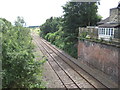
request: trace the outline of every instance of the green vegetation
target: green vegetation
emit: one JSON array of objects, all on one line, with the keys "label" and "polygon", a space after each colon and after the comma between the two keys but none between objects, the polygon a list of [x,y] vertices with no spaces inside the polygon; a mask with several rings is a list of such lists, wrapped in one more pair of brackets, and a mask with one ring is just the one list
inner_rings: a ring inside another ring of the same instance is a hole
[{"label": "green vegetation", "polygon": [[55,18],[51,17],[50,19],[47,19],[45,23],[41,26],[40,27],[40,28],[42,32],[40,34],[41,37],[46,37],[44,36],[48,33],[53,33],[59,30],[59,28],[61,24],[60,20],[61,22],[61,18],[59,18],[53,17]]},{"label": "green vegetation", "polygon": [[[96,25],[99,20],[100,22],[101,17],[98,15],[97,14],[97,8],[98,8],[96,4],[97,3],[83,3],[73,2],[69,2],[64,6],[63,7],[64,11],[64,15],[61,17],[53,18],[52,16],[51,18],[46,20],[46,21],[40,28],[41,31],[40,36],[51,42],[53,44],[57,46],[62,49],[69,54],[74,57],[77,58],[77,50],[78,34],[79,30],[78,29],[79,27],[94,26]],[[87,34],[83,35],[85,37],[86,35]]]},{"label": "green vegetation", "polygon": [[1,35],[0,39],[2,39],[2,87],[5,88],[44,88],[44,86],[42,84],[42,78],[41,80],[42,75],[42,71],[41,66],[42,68],[42,62],[43,64],[44,60],[35,60],[34,51],[33,53],[34,45],[32,43],[32,39],[30,35],[30,30],[27,28],[23,27],[24,23],[22,22],[21,24],[21,18],[19,17],[16,22],[17,23],[16,26],[14,26],[8,21],[6,19],[0,18],[0,34],[2,34],[2,37]]},{"label": "green vegetation", "polygon": [[40,28],[30,28],[31,33],[32,32],[36,32],[34,33],[40,34]]},{"label": "green vegetation", "polygon": [[15,26],[25,26],[26,24],[23,17],[18,16],[16,21],[15,22]]},{"label": "green vegetation", "polygon": [[102,44],[110,45],[118,47],[120,47],[120,43],[119,42],[115,42],[114,39],[113,41],[111,37],[109,41],[105,40],[102,38],[99,39],[97,38],[90,37],[88,32],[84,31],[83,33],[82,31],[78,38],[79,40],[83,41],[87,41],[94,42]]}]

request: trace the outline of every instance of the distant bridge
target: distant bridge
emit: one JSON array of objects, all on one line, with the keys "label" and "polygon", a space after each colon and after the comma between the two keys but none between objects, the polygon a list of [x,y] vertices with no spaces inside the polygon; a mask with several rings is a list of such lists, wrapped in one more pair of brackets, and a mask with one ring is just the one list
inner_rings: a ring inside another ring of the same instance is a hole
[{"label": "distant bridge", "polygon": [[41,26],[30,26],[27,28],[39,28]]}]

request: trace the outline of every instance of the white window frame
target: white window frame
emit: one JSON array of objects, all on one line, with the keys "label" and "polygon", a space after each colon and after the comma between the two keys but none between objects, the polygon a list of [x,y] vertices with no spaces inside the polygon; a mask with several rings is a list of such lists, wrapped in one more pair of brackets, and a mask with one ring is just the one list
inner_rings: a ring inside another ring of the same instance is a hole
[{"label": "white window frame", "polygon": [[99,29],[98,34],[105,35],[113,36],[114,34],[114,28],[99,28],[98,31]]}]

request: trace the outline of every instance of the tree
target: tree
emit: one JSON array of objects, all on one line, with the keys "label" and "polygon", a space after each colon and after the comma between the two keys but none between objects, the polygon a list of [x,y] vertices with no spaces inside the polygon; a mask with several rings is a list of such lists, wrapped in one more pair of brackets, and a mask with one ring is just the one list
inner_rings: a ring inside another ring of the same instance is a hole
[{"label": "tree", "polygon": [[0,18],[0,28],[3,33],[7,31],[7,30],[12,28],[12,26],[11,22],[8,21],[4,18]]},{"label": "tree", "polygon": [[15,22],[15,26],[26,26],[26,24],[23,17],[18,16],[16,21]]},{"label": "tree", "polygon": [[[96,4],[97,3],[84,3],[72,2],[68,2],[64,7],[63,5],[64,13],[63,17],[58,19],[59,20],[51,18],[45,21],[47,22],[41,26],[42,33],[41,33],[45,39],[49,41],[53,44],[54,44],[59,47],[72,56],[76,58],[77,58],[77,44],[78,40],[77,36],[78,38],[79,27],[94,26],[96,25],[98,21],[100,21],[101,18],[97,14],[97,8],[98,8]],[[57,22],[54,21],[58,20],[57,21]],[[58,23],[60,24],[57,24]]]},{"label": "tree", "polygon": [[65,34],[64,36],[69,38],[67,39],[68,43],[70,41],[75,41],[75,42],[77,41],[78,31],[79,31],[78,29],[79,27],[94,26],[96,25],[99,20],[100,22],[100,19],[98,15],[97,16],[97,11],[98,7],[97,7],[96,3],[91,2],[93,3],[85,2],[84,3],[78,2],[69,2],[64,6],[63,7],[64,11],[63,26]]},{"label": "tree", "polygon": [[55,18],[52,17],[48,19],[47,19],[45,23],[44,24],[40,26],[41,34],[42,37],[46,37],[44,36],[48,33],[53,33],[59,30],[59,26],[61,25],[61,17],[53,17]]},{"label": "tree", "polygon": [[[4,19],[0,19],[0,25],[1,23],[3,24],[2,26],[6,28],[2,28],[3,32],[1,32],[0,33],[2,33],[2,40],[1,44],[2,48],[2,87],[5,88],[39,88],[43,85],[40,84],[42,83],[41,76],[42,76],[41,72],[41,68],[40,68],[43,61],[35,60],[34,51],[33,53],[34,45],[32,44],[32,40],[30,34],[30,30],[27,28],[20,26],[15,27],[11,25],[10,25],[9,21],[8,21]],[[19,28],[20,30],[17,29]],[[0,38],[1,40],[1,35]]]}]

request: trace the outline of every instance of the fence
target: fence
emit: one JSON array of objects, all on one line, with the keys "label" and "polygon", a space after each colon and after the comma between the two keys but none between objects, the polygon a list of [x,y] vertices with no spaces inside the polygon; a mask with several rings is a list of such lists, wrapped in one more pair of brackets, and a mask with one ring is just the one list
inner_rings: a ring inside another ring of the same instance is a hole
[{"label": "fence", "polygon": [[92,28],[93,27],[83,28],[79,27],[79,36],[83,33],[87,33],[87,36],[88,34],[90,38],[98,38],[98,29],[94,27]]}]

